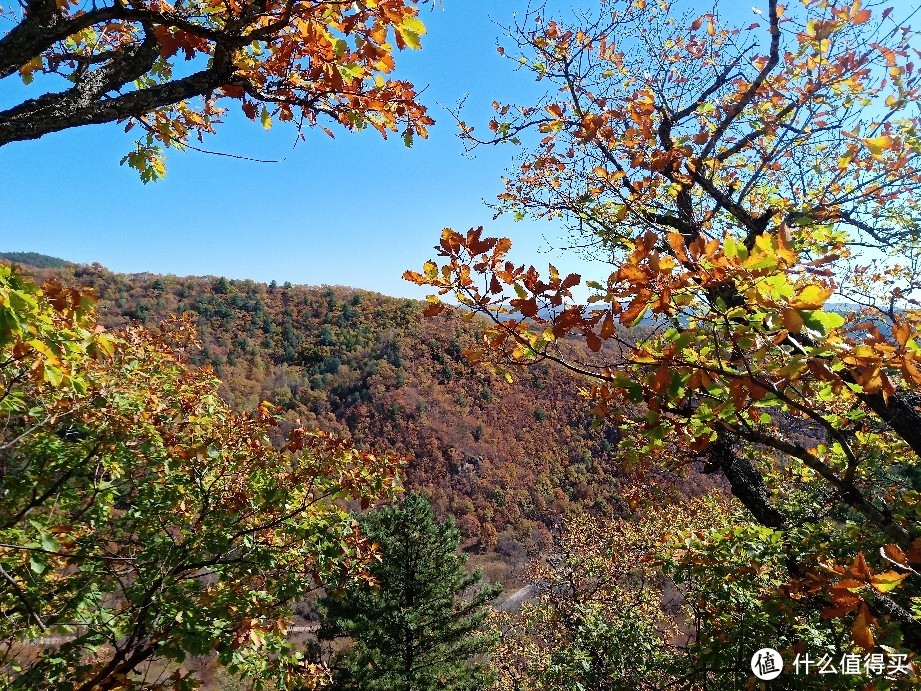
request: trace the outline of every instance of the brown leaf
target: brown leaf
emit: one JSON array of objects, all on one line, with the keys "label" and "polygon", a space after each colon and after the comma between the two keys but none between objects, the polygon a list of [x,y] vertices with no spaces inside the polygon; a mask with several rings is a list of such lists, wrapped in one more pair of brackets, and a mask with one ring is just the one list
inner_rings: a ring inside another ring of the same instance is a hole
[{"label": "brown leaf", "polygon": [[535,297],[532,297],[525,300],[516,299],[511,302],[512,305],[517,308],[522,315],[528,318],[534,317],[537,313],[538,309]]},{"label": "brown leaf", "polygon": [[603,318],[600,330],[600,335],[602,339],[607,340],[614,334],[615,328],[614,321],[611,312],[607,312]]},{"label": "brown leaf", "polygon": [[855,608],[857,603],[845,604],[827,607],[823,609],[820,615],[822,619],[832,619],[840,617],[850,612]]},{"label": "brown leaf", "polygon": [[909,563],[917,564],[921,563],[921,538],[915,538],[912,542],[906,556]]},{"label": "brown leaf", "polygon": [[871,572],[865,560],[863,553],[859,552],[849,572],[857,578],[864,580],[868,580],[871,576]]},{"label": "brown leaf", "polygon": [[443,312],[446,307],[443,303],[430,303],[423,311],[423,316],[427,318],[435,316]]},{"label": "brown leaf", "polygon": [[904,552],[896,545],[886,545],[881,549],[886,557],[895,562],[901,564],[908,564],[908,559]]},{"label": "brown leaf", "polygon": [[585,334],[588,347],[594,352],[598,352],[601,348],[602,343],[600,338],[592,331],[587,331]]}]

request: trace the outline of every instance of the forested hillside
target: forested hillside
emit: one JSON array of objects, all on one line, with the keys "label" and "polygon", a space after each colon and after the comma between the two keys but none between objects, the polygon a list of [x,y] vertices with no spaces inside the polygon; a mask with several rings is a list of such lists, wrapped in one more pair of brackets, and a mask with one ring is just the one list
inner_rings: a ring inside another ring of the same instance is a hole
[{"label": "forested hillside", "polygon": [[69,265],[71,263],[59,258],[35,252],[0,252],[0,259],[39,268],[61,268]]},{"label": "forested hillside", "polygon": [[611,455],[619,435],[615,425],[592,427],[590,410],[568,373],[541,364],[519,373],[513,384],[469,363],[463,353],[481,335],[483,321],[465,321],[461,312],[446,314],[434,322],[421,320],[423,303],[342,287],[305,287],[213,278],[115,274],[96,264],[41,272],[96,290],[103,321],[112,328],[134,320],[153,326],[168,316],[191,312],[203,343],[195,364],[210,364],[224,383],[224,396],[240,409],[254,410],[263,399],[283,407],[289,420],[350,436],[359,448],[410,456],[406,472],[408,484],[426,490],[440,515],[454,515],[469,546],[497,550],[512,563],[546,542],[551,528],[576,508],[607,515],[619,512],[620,495],[626,475]]}]

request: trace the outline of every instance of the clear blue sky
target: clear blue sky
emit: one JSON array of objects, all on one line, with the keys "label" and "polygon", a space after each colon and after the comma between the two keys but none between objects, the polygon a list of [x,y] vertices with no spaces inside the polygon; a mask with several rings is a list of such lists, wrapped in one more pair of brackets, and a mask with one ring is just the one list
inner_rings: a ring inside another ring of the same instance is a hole
[{"label": "clear blue sky", "polygon": [[[429,31],[420,50],[398,54],[398,74],[426,89],[422,97],[437,121],[428,139],[407,150],[398,136],[384,142],[375,132],[353,134],[337,130],[335,141],[315,129],[294,150],[295,130],[278,124],[268,133],[236,113],[203,145],[207,148],[266,159],[285,158],[281,163],[261,164],[190,152],[169,151],[167,179],[143,186],[134,171],[118,164],[133,143],[118,125],[80,128],[0,148],[0,250],[36,251],[80,262],[99,262],[115,271],[210,275],[296,283],[349,285],[401,296],[422,297],[426,291],[402,281],[401,272],[430,258],[441,229],[486,225],[489,234],[511,236],[515,260],[545,265],[549,259],[564,271],[583,269],[575,258],[540,252],[563,242],[558,229],[549,223],[515,222],[504,216],[495,222],[483,202],[501,191],[500,177],[513,160],[514,148],[502,147],[479,151],[474,159],[464,157],[455,122],[445,110],[467,95],[466,119],[484,129],[492,100],[525,101],[542,87],[495,52],[495,44],[502,31],[494,22],[507,23],[527,5],[521,0],[443,0],[443,7],[422,14]],[[4,82],[0,105],[15,96]]]}]

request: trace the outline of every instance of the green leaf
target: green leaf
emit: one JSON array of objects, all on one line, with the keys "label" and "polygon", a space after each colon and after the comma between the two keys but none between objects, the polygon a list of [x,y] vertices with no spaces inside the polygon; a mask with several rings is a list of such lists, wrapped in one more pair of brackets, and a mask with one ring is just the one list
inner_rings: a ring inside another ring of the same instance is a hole
[{"label": "green leaf", "polygon": [[42,548],[47,551],[52,552],[56,552],[60,549],[60,545],[53,535],[47,532],[43,532],[40,539]]},{"label": "green leaf", "polygon": [[396,29],[407,46],[415,50],[421,49],[421,43],[420,34],[410,29],[401,27],[397,27]]},{"label": "green leaf", "polygon": [[801,311],[804,326],[823,335],[827,335],[845,323],[845,318],[841,315],[834,312],[817,311]]}]

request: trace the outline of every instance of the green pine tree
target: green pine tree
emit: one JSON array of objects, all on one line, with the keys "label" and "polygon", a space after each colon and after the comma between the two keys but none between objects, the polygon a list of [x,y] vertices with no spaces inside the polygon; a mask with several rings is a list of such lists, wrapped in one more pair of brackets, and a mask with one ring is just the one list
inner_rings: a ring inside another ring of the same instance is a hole
[{"label": "green pine tree", "polygon": [[380,545],[383,558],[369,569],[377,582],[377,586],[355,586],[324,598],[319,607],[324,617],[320,639],[348,637],[353,645],[337,659],[333,688],[337,691],[463,691],[483,688],[491,675],[472,659],[491,650],[496,640],[482,630],[489,604],[501,591],[501,586],[484,583],[480,570],[470,574],[465,568],[466,556],[458,553],[459,533],[452,521],[437,522],[428,500],[416,493],[409,493],[402,502],[361,516],[360,521],[363,534]]}]

